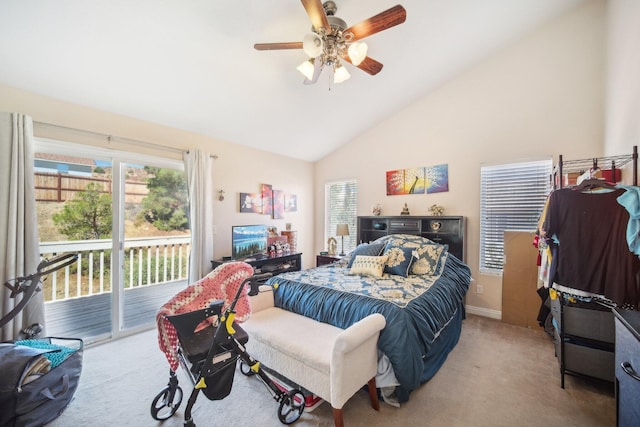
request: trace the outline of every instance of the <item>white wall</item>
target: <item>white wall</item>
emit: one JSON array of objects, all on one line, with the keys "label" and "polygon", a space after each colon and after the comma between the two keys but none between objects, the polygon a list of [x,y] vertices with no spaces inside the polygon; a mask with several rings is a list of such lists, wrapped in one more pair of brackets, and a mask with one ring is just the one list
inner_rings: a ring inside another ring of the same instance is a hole
[{"label": "white wall", "polygon": [[[303,268],[315,266],[313,239],[313,164],[307,162],[254,149],[165,126],[125,117],[46,97],[26,91],[0,85],[0,111],[17,112],[30,115],[36,121],[77,129],[87,130],[107,135],[113,135],[185,150],[199,148],[219,157],[214,163],[214,180],[215,194],[211,194],[217,231],[214,244],[214,253],[216,258],[231,254],[231,225],[262,224],[274,225],[280,230],[285,230],[285,223],[290,222],[298,233],[298,247],[303,253]],[[268,216],[250,213],[239,213],[239,192],[258,193],[261,183],[270,184],[275,189],[298,195],[298,212],[286,214],[283,220],[273,220]],[[35,124],[34,131],[36,136],[142,153],[171,158],[182,158],[180,153],[155,150],[121,142],[116,139],[109,143],[102,137],[93,137],[86,133]],[[217,191],[221,189],[225,190],[225,201],[217,201]]]},{"label": "white wall", "polygon": [[606,86],[607,90],[606,109],[606,140],[605,151],[607,155],[616,155],[629,153],[629,146],[640,145],[640,50],[638,46],[640,42],[640,0],[609,0],[608,4],[607,39],[607,71]]},{"label": "white wall", "polygon": [[[427,215],[429,206],[436,204],[444,206],[446,214],[467,216],[467,260],[476,283],[483,284],[483,294],[477,294],[473,284],[467,297],[467,305],[474,312],[494,317],[500,317],[502,301],[501,277],[479,274],[479,184],[480,166],[484,163],[506,162],[553,157],[563,154],[567,159],[600,156],[603,150],[604,42],[605,2],[597,0],[587,3],[489,58],[378,125],[317,163],[315,175],[315,217],[323,218],[325,182],[340,178],[355,177],[359,184],[359,214],[369,214],[372,204],[381,203],[384,215],[398,215],[406,201],[412,215]],[[386,196],[385,172],[389,170],[448,163],[450,192],[427,195]],[[315,230],[316,252],[323,249],[323,224],[317,224]]]}]

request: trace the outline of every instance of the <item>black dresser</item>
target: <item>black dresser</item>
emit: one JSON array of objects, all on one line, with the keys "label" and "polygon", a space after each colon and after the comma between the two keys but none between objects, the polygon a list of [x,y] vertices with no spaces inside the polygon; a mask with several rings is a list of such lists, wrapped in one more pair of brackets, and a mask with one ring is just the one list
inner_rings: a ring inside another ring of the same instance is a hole
[{"label": "black dresser", "polygon": [[618,427],[636,426],[640,425],[640,312],[615,308],[613,311],[615,315],[615,328],[616,336],[615,351],[616,403],[617,423]]}]

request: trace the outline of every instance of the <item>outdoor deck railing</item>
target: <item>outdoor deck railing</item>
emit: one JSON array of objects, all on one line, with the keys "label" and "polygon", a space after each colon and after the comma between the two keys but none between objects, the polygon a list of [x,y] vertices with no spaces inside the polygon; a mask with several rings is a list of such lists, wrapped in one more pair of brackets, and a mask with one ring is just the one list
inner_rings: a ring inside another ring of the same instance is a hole
[{"label": "outdoor deck railing", "polygon": [[[112,243],[111,239],[55,242],[40,243],[40,252],[43,259],[70,252],[79,254],[76,262],[46,277],[43,282],[44,301],[58,301],[73,298],[111,292],[111,260]],[[125,289],[183,280],[187,280],[188,270],[188,260],[190,249],[191,236],[171,236],[158,238],[130,238],[125,240],[124,275]]]}]

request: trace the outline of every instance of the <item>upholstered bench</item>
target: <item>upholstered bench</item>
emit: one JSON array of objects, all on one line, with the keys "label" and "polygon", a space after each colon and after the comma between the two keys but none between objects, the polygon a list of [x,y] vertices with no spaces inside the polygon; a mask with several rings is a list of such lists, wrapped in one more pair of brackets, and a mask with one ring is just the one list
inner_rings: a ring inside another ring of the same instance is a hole
[{"label": "upholstered bench", "polygon": [[259,294],[251,298],[252,315],[241,327],[249,334],[249,340],[246,346],[249,354],[266,366],[324,399],[332,405],[335,427],[344,426],[342,409],[347,400],[367,383],[373,409],[379,410],[379,403],[376,390],[375,377],[377,370],[377,344],[379,333],[385,326],[386,322],[382,314],[372,314],[344,330],[285,310],[274,306],[272,289],[268,286],[263,286]]}]

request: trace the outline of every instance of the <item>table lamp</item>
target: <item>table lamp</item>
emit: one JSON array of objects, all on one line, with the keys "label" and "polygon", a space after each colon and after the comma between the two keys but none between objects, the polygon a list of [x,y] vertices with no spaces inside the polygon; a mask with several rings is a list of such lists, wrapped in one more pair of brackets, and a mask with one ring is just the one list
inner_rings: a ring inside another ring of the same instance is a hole
[{"label": "table lamp", "polygon": [[340,256],[345,256],[344,249],[344,236],[348,236],[349,235],[349,231],[348,224],[338,224],[337,227],[336,231],[336,235],[341,237],[342,239],[342,246]]}]

